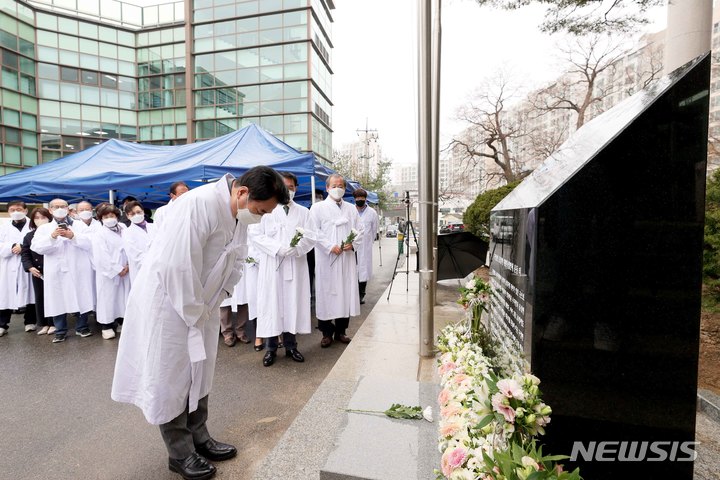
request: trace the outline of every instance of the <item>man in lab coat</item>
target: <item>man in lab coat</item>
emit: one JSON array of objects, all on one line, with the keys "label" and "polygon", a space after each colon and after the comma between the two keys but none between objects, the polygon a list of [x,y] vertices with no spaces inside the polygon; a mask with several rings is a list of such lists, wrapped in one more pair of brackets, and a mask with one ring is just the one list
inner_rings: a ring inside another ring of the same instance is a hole
[{"label": "man in lab coat", "polygon": [[88,323],[89,313],[95,309],[95,279],[91,259],[92,246],[88,227],[80,220],[73,220],[68,213],[68,204],[65,200],[57,198],[50,201],[49,210],[53,217],[53,221],[38,227],[31,243],[31,250],[44,256],[44,298],[45,316],[52,317],[56,329],[53,343],[60,343],[65,341],[68,329],[67,314],[77,312],[79,316],[75,328],[75,334],[84,338],[92,335]]},{"label": "man in lab coat", "polygon": [[158,229],[129,295],[122,336],[119,345],[111,397],[117,401],[131,403],[141,408],[147,421],[159,426],[169,454],[169,468],[187,479],[210,478],[217,469],[209,462],[233,458],[237,452],[235,447],[215,441],[207,431],[208,395],[212,385],[218,342],[220,304],[229,295],[239,278],[241,263],[247,256],[247,226],[260,221],[262,215],[270,212],[280,203],[285,204],[290,200],[281,176],[269,167],[259,166],[251,169],[238,180],[227,174],[217,182],[199,187],[177,199],[165,218],[163,227]]},{"label": "man in lab coat", "polygon": [[181,181],[173,183],[170,187],[169,192],[170,200],[167,204],[162,206],[155,210],[153,217],[153,223],[155,224],[155,228],[159,229],[165,217],[175,202],[180,196],[189,191],[189,189],[186,183]]},{"label": "man in lab coat", "polygon": [[0,337],[6,334],[13,310],[25,307],[25,332],[36,330],[36,324],[34,292],[30,279],[30,274],[22,268],[20,253],[25,235],[30,231],[26,204],[22,201],[10,201],[7,206],[11,221],[0,226]]},{"label": "man in lab coat", "polygon": [[[293,173],[281,172],[291,199],[289,205],[279,205],[271,214],[264,217],[260,224],[259,232],[255,238],[257,248],[261,253],[259,263],[258,295],[263,301],[258,303],[257,312],[257,337],[267,338],[267,351],[263,359],[263,365],[267,367],[274,363],[278,346],[278,335],[282,334],[286,356],[297,362],[304,362],[304,357],[297,349],[296,334],[310,334],[311,330],[309,270],[306,255],[315,245],[315,227],[308,209],[292,201],[298,184],[297,177]],[[292,240],[298,233],[298,227],[302,233],[296,246],[291,246]]]},{"label": "man in lab coat", "polygon": [[364,300],[366,292],[366,286],[372,275],[373,251],[373,246],[378,230],[378,216],[374,209],[367,205],[367,192],[363,189],[359,188],[354,191],[353,195],[364,233],[362,240],[356,243],[358,267],[360,304],[365,304]]},{"label": "man in lab coat", "polygon": [[[310,210],[311,216],[317,228],[317,241],[315,249],[315,273],[316,313],[319,328],[323,335],[320,346],[325,349],[331,345],[334,339],[343,343],[348,343],[352,340],[345,334],[349,324],[349,317],[359,315],[360,309],[358,287],[358,273],[354,245],[362,239],[361,223],[356,207],[342,200],[346,187],[344,178],[337,174],[331,174],[326,181],[326,189],[329,194],[325,200],[314,204]],[[358,233],[353,243],[344,243],[353,228]]]}]

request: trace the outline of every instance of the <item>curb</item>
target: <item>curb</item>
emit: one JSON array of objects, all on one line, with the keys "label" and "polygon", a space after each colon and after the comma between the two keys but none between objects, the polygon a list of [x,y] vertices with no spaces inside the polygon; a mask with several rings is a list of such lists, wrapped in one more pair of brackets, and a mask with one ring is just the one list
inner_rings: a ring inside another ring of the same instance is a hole
[{"label": "curb", "polygon": [[720,396],[708,390],[702,389],[698,389],[697,400],[697,411],[704,413],[713,420],[718,423],[720,423]]}]

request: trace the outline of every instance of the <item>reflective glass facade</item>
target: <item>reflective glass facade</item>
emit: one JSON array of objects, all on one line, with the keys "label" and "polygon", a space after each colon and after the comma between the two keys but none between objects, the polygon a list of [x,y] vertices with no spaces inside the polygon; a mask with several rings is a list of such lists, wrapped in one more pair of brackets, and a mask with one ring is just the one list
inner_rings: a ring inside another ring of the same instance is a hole
[{"label": "reflective glass facade", "polygon": [[297,149],[314,152],[325,160],[331,156],[331,10],[335,7],[330,0],[188,0],[143,7],[113,0],[0,0],[0,175],[57,158],[114,138],[157,144],[180,144],[222,135],[255,122]]}]

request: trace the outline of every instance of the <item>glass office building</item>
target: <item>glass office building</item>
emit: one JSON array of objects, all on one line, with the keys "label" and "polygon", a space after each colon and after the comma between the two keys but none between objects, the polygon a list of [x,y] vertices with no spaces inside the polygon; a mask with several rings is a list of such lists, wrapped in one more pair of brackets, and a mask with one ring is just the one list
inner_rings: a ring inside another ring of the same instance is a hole
[{"label": "glass office building", "polygon": [[298,150],[313,151],[325,161],[331,157],[331,48],[332,0],[188,0],[144,6],[113,0],[0,0],[0,174],[47,162],[113,138],[166,145],[181,144],[220,136],[255,122]]}]

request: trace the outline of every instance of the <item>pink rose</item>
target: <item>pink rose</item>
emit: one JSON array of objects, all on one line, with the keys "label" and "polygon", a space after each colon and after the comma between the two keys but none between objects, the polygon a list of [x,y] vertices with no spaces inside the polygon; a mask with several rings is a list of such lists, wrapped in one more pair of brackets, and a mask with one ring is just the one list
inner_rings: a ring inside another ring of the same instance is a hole
[{"label": "pink rose", "polygon": [[467,375],[463,373],[460,373],[454,376],[454,382],[459,385],[466,386],[470,385],[471,378]]},{"label": "pink rose", "polygon": [[448,418],[457,414],[461,411],[460,410],[457,406],[452,406],[449,405],[441,407],[441,417],[444,418]]},{"label": "pink rose", "polygon": [[444,363],[438,368],[440,375],[444,375],[444,374],[457,368],[457,366],[454,362],[450,361],[451,362]]},{"label": "pink rose", "polygon": [[515,410],[506,403],[507,402],[506,397],[500,392],[493,395],[492,400],[492,405],[495,411],[502,414],[507,422],[514,423],[515,415]]},{"label": "pink rose", "polygon": [[467,453],[465,449],[460,447],[458,447],[451,451],[449,457],[449,461],[448,459],[450,465],[453,469],[461,467],[465,461],[467,457]]},{"label": "pink rose", "polygon": [[461,427],[460,423],[456,422],[451,422],[443,425],[440,430],[441,436],[445,438],[453,436],[458,433]]},{"label": "pink rose", "polygon": [[451,395],[449,390],[447,389],[443,389],[440,393],[438,397],[438,404],[442,406],[446,404],[450,401]]}]

